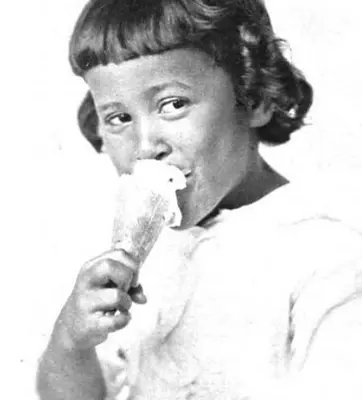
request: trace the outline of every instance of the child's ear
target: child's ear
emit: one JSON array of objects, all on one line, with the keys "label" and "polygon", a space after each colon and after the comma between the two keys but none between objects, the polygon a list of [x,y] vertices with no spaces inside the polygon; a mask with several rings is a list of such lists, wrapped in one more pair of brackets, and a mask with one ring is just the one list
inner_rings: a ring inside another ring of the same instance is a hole
[{"label": "child's ear", "polygon": [[103,142],[102,138],[98,135],[98,128],[99,122],[93,99],[89,90],[78,108],[78,124],[81,131],[83,135],[91,144],[97,152],[103,152]]},{"label": "child's ear", "polygon": [[275,108],[273,104],[270,104],[266,105],[265,103],[261,103],[258,107],[251,112],[249,122],[249,126],[252,128],[259,128],[269,123],[274,113]]}]

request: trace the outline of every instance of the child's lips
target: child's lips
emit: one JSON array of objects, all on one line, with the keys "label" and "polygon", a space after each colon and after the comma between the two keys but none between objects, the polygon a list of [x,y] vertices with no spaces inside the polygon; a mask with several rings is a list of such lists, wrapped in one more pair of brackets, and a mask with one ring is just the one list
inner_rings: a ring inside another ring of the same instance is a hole
[{"label": "child's lips", "polygon": [[190,179],[192,176],[192,172],[186,172],[188,173],[184,173],[184,175],[186,179],[186,181],[190,180]]},{"label": "child's lips", "polygon": [[[191,169],[181,167],[175,164],[168,164],[177,168],[181,171],[184,176],[186,180],[186,185],[188,186],[190,180],[192,176],[192,170],[189,170]],[[184,190],[186,189],[181,189]]]},{"label": "child's lips", "polygon": [[186,187],[181,191],[185,191],[190,188],[191,183],[192,179],[192,175],[193,176],[191,171],[186,171],[188,172],[184,173],[185,178],[186,182]]},{"label": "child's lips", "polygon": [[192,170],[185,166],[179,165],[176,164],[178,163],[174,163],[170,162],[169,165],[175,167],[180,170],[185,177],[186,178],[187,178],[191,175],[192,171]]}]

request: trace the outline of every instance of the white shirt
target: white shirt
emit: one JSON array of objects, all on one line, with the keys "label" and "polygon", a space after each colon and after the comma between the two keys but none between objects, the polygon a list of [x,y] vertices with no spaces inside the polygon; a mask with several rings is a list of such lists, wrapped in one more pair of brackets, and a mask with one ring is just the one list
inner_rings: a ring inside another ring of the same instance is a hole
[{"label": "white shirt", "polygon": [[166,231],[142,268],[141,280],[149,302],[145,305],[134,305],[132,309],[133,318],[128,327],[111,335],[108,340],[97,348],[109,393],[109,399],[155,399],[236,400],[305,399],[344,398],[349,389],[348,398],[362,398],[362,383],[358,377],[362,371],[362,301],[357,295],[362,289],[362,236],[357,226],[343,220],[322,194],[317,195],[293,184],[287,184],[255,203],[232,211],[224,210],[203,228],[194,228],[186,232]]}]

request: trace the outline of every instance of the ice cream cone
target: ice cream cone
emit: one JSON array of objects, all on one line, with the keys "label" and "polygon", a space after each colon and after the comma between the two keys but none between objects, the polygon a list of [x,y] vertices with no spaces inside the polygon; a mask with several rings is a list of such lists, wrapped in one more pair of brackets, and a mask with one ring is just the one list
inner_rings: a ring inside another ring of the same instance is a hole
[{"label": "ice cream cone", "polygon": [[117,202],[117,210],[114,225],[112,243],[113,247],[121,249],[134,259],[139,266],[143,264],[152,249],[165,226],[178,226],[181,221],[181,213],[177,204],[176,191],[185,187],[185,177],[179,169],[159,161],[151,160],[145,160],[136,164],[133,173],[122,175],[120,179]]}]

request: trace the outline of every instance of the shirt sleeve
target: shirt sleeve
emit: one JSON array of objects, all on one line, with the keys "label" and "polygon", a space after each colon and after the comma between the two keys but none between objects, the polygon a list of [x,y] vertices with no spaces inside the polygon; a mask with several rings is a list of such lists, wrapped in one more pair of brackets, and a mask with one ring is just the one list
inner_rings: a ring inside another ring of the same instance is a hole
[{"label": "shirt sleeve", "polygon": [[[314,220],[303,234],[308,234],[309,229],[311,237],[305,239],[305,255],[300,257],[299,264],[304,262],[305,277],[299,283],[290,298],[290,343],[291,361],[290,368],[294,373],[304,369],[304,364],[309,363],[309,354],[315,346],[319,332],[330,318],[334,318],[335,314],[343,315],[345,309],[349,309],[352,301],[362,296],[362,235],[349,229],[338,222],[325,220]],[[360,315],[356,314],[357,320]],[[300,264],[300,269],[304,268]]]},{"label": "shirt sleeve", "polygon": [[362,381],[360,377],[362,369],[362,235],[338,222],[329,220],[314,220],[302,227],[303,234],[298,237],[305,253],[300,255],[297,262],[301,269],[303,262],[306,273],[291,296],[289,321],[290,325],[289,362],[288,375],[278,382],[274,382],[268,395],[256,396],[257,399],[299,400],[342,399],[356,400],[362,398]]},{"label": "shirt sleeve", "polygon": [[343,399],[356,400],[362,398],[362,383],[361,379],[362,363],[362,295],[359,294],[332,308],[322,317],[314,331],[303,366],[296,376],[296,386],[301,393],[306,392],[307,398],[312,399],[322,399],[327,398],[332,400]]},{"label": "shirt sleeve", "polygon": [[347,301],[326,314],[319,322],[318,327],[313,333],[313,342],[309,347],[307,356],[303,359],[303,365],[296,370],[292,370],[290,374],[282,379],[277,379],[265,385],[251,399],[255,400],[339,400],[343,399],[354,400],[360,400],[362,396],[362,383],[361,379],[362,363],[362,295]]}]

